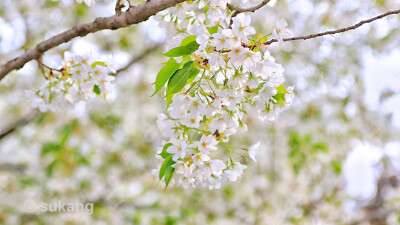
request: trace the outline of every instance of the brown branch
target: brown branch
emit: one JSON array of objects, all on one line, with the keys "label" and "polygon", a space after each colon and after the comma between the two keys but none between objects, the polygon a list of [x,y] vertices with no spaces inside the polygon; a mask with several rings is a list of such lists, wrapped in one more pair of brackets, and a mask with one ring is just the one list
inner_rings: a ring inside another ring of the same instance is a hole
[{"label": "brown branch", "polygon": [[[349,224],[352,225],[358,225],[366,223],[364,222],[370,222],[368,223],[372,225],[381,224],[386,224],[386,219],[385,218],[389,216],[394,213],[398,213],[400,210],[395,208],[393,209],[381,209],[370,213],[363,218],[358,220],[351,223]],[[376,222],[378,221],[382,221],[384,218],[383,222]]]},{"label": "brown branch", "polygon": [[387,217],[391,214],[400,210],[398,209],[387,209],[383,206],[385,206],[385,200],[384,196],[385,192],[388,188],[397,188],[399,184],[399,181],[396,176],[384,176],[378,179],[376,186],[377,186],[375,197],[371,199],[367,205],[362,208],[365,210],[366,216],[355,222],[351,223],[351,225],[356,225],[361,224],[364,222],[370,222],[370,224],[378,225],[382,225],[386,224]]},{"label": "brown branch", "polygon": [[20,173],[25,171],[27,167],[26,165],[20,164],[16,164],[6,163],[4,164],[0,164],[0,171],[16,172],[20,172]]},{"label": "brown branch", "polygon": [[[399,10],[389,11],[385,13],[369,19],[361,21],[358,23],[352,26],[347,27],[336,30],[328,31],[320,33],[302,36],[287,38],[283,39],[283,41],[305,40],[306,40],[328,35],[331,35],[348,31],[353,30],[363,25],[385,17],[390,15],[399,14],[400,12],[400,8]],[[276,39],[272,39],[268,41],[263,43],[263,44],[268,45],[279,41]]]},{"label": "brown branch", "polygon": [[270,0],[263,0],[262,2],[257,5],[253,7],[247,8],[243,8],[237,7],[231,4],[226,5],[228,6],[228,7],[231,11],[235,11],[232,16],[233,17],[234,17],[240,13],[249,12],[253,12],[261,8],[266,5],[266,4],[270,2]]},{"label": "brown branch", "polygon": [[82,37],[88,34],[103,30],[109,29],[113,30],[129,26],[133,24],[137,24],[146,20],[151,16],[158,12],[182,2],[186,0],[152,0],[137,6],[129,8],[129,10],[118,15],[107,17],[96,18],[93,22],[78,25],[66,31],[39,43],[35,48],[28,50],[18,57],[8,62],[0,67],[0,80],[4,78],[9,72],[22,67],[28,62],[39,57],[45,52],[61,44],[69,41],[76,37]]},{"label": "brown branch", "polygon": [[29,114],[19,119],[15,122],[10,125],[4,129],[2,130],[0,130],[0,140],[4,138],[19,128],[29,123],[36,118],[39,114],[37,110],[33,110],[33,111],[29,113]]}]

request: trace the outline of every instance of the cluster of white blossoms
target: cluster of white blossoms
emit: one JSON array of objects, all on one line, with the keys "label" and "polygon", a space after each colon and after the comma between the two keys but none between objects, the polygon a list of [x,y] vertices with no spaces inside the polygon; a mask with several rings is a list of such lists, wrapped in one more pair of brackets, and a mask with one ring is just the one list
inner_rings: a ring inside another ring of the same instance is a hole
[{"label": "cluster of white blossoms", "polygon": [[[157,125],[166,139],[157,155],[161,163],[155,172],[159,174],[159,179],[164,181],[167,186],[172,181],[184,187],[200,185],[205,186],[211,189],[220,187],[223,180],[236,181],[246,167],[240,162],[247,161],[246,152],[251,159],[256,160],[259,142],[249,148],[235,147],[228,145],[230,137],[240,132],[245,132],[247,128],[243,120],[245,114],[255,115],[263,121],[272,120],[291,104],[293,96],[293,87],[288,88],[284,87],[283,67],[275,62],[263,43],[267,41],[267,36],[257,35],[255,30],[251,25],[251,16],[244,13],[239,14],[231,20],[232,13],[227,6],[230,0],[200,0],[183,2],[162,15],[156,17],[172,36],[168,41],[169,46],[179,46],[163,54],[171,58],[160,72],[155,83],[157,93],[162,86],[167,83],[166,98],[169,104],[166,114],[159,115]],[[284,20],[279,20],[279,27],[273,31],[274,36],[280,38],[290,33]]]},{"label": "cluster of white blossoms", "polygon": [[32,106],[43,112],[49,110],[54,111],[58,108],[63,108],[65,104],[72,104],[80,101],[84,101],[99,96],[106,98],[106,95],[110,93],[112,89],[112,82],[115,78],[114,76],[110,76],[109,73],[115,72],[109,59],[105,62],[99,61],[95,61],[94,57],[73,55],[71,52],[65,52],[64,58],[61,69],[54,69],[47,67],[42,68],[51,71],[45,74],[47,79],[44,85],[37,92],[27,91],[25,92],[25,96],[29,98],[32,102]]}]

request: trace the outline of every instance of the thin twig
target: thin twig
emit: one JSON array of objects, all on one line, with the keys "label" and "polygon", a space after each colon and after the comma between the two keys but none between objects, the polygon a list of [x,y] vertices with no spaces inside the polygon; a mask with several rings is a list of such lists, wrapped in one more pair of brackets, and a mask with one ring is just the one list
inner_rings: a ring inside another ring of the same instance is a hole
[{"label": "thin twig", "polygon": [[43,68],[44,67],[51,71],[56,71],[62,73],[65,71],[62,69],[56,69],[48,66],[42,62],[41,58],[40,57],[37,61],[39,65],[39,66]]},{"label": "thin twig", "polygon": [[151,47],[144,51],[139,55],[133,58],[123,67],[117,70],[114,75],[115,75],[121,72],[126,70],[134,64],[138,62],[147,56],[151,53],[159,49],[162,44],[157,44],[152,47]]},{"label": "thin twig", "polygon": [[249,12],[253,12],[261,8],[270,2],[270,0],[263,0],[262,2],[257,5],[253,7],[247,8],[243,8],[237,7],[231,4],[226,5],[228,6],[228,7],[231,11],[235,11],[233,15],[231,16],[233,17],[240,13]]},{"label": "thin twig", "polygon": [[118,0],[116,1],[115,12],[117,15],[121,14],[122,11],[121,11],[124,6],[124,4],[122,4],[122,0]]},{"label": "thin twig", "polygon": [[[400,12],[400,8],[399,10],[389,11],[385,13],[369,19],[361,21],[358,23],[352,26],[347,27],[336,30],[328,31],[320,33],[302,36],[287,38],[283,39],[283,41],[305,40],[306,40],[328,35],[331,35],[344,32],[351,30],[353,30],[363,25],[385,17],[390,15],[399,14]],[[263,44],[268,45],[279,41],[276,39],[272,39],[268,41],[263,43]]]},{"label": "thin twig", "polygon": [[4,171],[17,172],[24,172],[26,169],[27,168],[26,165],[20,164],[4,163],[6,164],[0,164],[0,171]]},{"label": "thin twig", "polygon": [[247,8],[243,8],[237,7],[231,4],[229,4],[227,5],[230,10],[235,12],[231,15],[230,26],[232,25],[233,21],[232,19],[238,15],[238,14],[246,12],[253,12],[261,8],[266,5],[266,4],[270,2],[270,0],[263,0],[262,2],[257,5],[253,7]]}]

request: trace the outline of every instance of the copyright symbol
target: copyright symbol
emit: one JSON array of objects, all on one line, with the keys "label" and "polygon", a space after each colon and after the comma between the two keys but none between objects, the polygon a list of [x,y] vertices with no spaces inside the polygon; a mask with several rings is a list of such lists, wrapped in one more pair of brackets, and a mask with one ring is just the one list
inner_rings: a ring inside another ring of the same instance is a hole
[{"label": "copyright symbol", "polygon": [[35,205],[33,201],[28,201],[26,202],[25,202],[24,206],[24,210],[29,213],[31,213],[35,211]]}]

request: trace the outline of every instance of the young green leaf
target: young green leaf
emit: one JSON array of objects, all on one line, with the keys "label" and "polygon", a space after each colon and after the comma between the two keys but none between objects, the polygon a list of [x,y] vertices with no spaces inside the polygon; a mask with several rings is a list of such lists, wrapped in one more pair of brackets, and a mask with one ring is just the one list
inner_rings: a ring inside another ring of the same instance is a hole
[{"label": "young green leaf", "polygon": [[213,34],[218,32],[218,26],[213,26],[215,27],[207,27],[207,29],[212,36]]},{"label": "young green leaf", "polygon": [[173,171],[174,168],[172,167],[176,162],[172,160],[172,155],[168,157],[167,157],[164,161],[160,168],[159,175],[159,180],[161,180],[165,175],[166,177],[165,181],[167,184],[167,175],[169,176],[169,180],[171,179]]},{"label": "young green leaf", "polygon": [[199,44],[195,41],[193,41],[184,46],[180,46],[172,49],[168,51],[169,52],[163,54],[164,56],[171,57],[178,57],[192,54],[194,52],[199,48]]},{"label": "young green leaf", "polygon": [[98,95],[100,95],[101,91],[98,85],[94,85],[93,89],[94,90],[92,91]]},{"label": "young green leaf", "polygon": [[284,93],[279,93],[275,95],[273,96],[272,96],[280,105],[284,107],[285,105],[284,106],[285,97]]},{"label": "young green leaf", "polygon": [[285,87],[281,84],[280,86],[276,87],[276,88],[279,94],[280,93],[291,94],[293,93],[288,92]]},{"label": "young green leaf", "polygon": [[268,36],[265,36],[258,41],[261,43],[263,43],[267,41],[268,40]]},{"label": "young green leaf", "polygon": [[165,66],[161,69],[157,75],[157,77],[155,83],[154,82],[155,88],[155,92],[151,95],[153,96],[161,90],[161,89],[171,77],[180,66],[180,64],[176,62],[173,58],[170,58],[170,60],[166,62]]},{"label": "young green leaf", "polygon": [[168,167],[165,171],[165,182],[166,186],[165,189],[167,188],[173,176],[175,168],[174,169],[171,165],[171,167]]},{"label": "young green leaf", "polygon": [[196,41],[197,36],[192,35],[194,36],[189,36],[182,40],[181,44],[179,45],[181,46],[185,46],[192,42]]},{"label": "young green leaf", "polygon": [[105,62],[97,61],[93,63],[92,63],[91,67],[94,68],[98,65],[105,66]]},{"label": "young green leaf", "polygon": [[41,153],[43,154],[43,155],[54,152],[58,152],[62,150],[63,149],[63,145],[59,143],[52,142],[49,142],[45,143],[42,147]]},{"label": "young green leaf", "polygon": [[168,157],[172,155],[172,154],[167,152],[166,150],[171,146],[172,146],[172,143],[168,143],[166,144],[165,144],[163,148],[161,153],[159,154],[162,158],[166,159]]},{"label": "young green leaf", "polygon": [[174,94],[180,92],[182,89],[186,84],[189,78],[195,76],[199,73],[199,71],[196,66],[194,61],[190,61],[186,63],[185,64],[182,69],[180,69],[173,74],[173,75],[168,82],[167,89],[167,94],[166,92],[167,99]]}]

